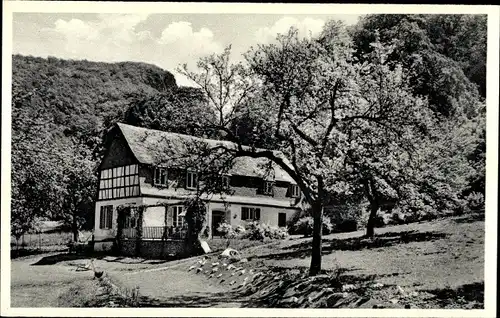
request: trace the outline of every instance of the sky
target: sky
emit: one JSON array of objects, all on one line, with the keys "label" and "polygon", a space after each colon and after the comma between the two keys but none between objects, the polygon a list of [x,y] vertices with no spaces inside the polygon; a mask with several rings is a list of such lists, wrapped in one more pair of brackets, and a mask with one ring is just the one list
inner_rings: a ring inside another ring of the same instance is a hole
[{"label": "sky", "polygon": [[285,32],[292,26],[297,27],[303,36],[320,32],[325,22],[331,20],[341,20],[348,25],[355,24],[360,16],[355,14],[343,15],[289,15],[267,14],[115,14],[65,13],[23,13],[13,14],[13,53],[43,57],[52,56],[65,59],[82,59],[107,62],[132,61],[151,63],[173,73],[178,85],[192,86],[191,82],[174,71],[181,64],[186,63],[191,66],[201,57],[214,53],[221,53],[226,46],[231,45],[233,62],[239,60],[250,47],[260,43],[269,43],[274,40],[277,34]]}]

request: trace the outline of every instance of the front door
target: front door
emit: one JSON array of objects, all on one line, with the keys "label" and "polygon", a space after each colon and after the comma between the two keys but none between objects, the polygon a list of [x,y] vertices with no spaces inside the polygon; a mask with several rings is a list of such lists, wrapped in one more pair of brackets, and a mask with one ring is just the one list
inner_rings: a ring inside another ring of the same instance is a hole
[{"label": "front door", "polygon": [[221,223],[224,223],[225,219],[225,212],[221,211],[212,211],[212,235],[213,237],[218,236],[222,236],[222,235],[217,229]]},{"label": "front door", "polygon": [[285,227],[286,225],[286,213],[278,213],[278,227]]}]

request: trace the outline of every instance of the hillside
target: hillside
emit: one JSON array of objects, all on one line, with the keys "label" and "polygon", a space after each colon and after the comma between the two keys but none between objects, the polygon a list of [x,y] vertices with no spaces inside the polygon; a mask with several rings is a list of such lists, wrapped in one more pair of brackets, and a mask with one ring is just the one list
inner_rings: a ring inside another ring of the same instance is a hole
[{"label": "hillside", "polygon": [[79,225],[82,218],[87,219],[86,227],[92,227],[92,197],[95,190],[95,169],[100,159],[104,132],[115,122],[121,120],[136,100],[164,94],[174,95],[183,90],[177,87],[174,76],[168,72],[150,64],[129,62],[115,63],[65,60],[61,59],[14,55],[13,59],[12,90],[12,216],[13,233],[19,233],[31,228],[32,223],[37,215],[65,221],[67,225],[72,223],[77,213]]},{"label": "hillside", "polygon": [[[143,63],[124,62],[120,63],[110,63],[66,60],[49,57],[48,59],[28,56],[13,55],[13,96],[29,94],[40,98],[41,105],[35,105],[42,107],[44,112],[51,117],[56,127],[68,129],[76,134],[84,126],[93,126],[92,128],[99,130],[105,121],[126,109],[127,105],[127,98],[136,95],[148,95],[166,91],[177,87],[174,76],[170,73],[155,66]],[[23,107],[28,104],[13,104],[14,112]],[[34,102],[32,98],[30,105]]]}]

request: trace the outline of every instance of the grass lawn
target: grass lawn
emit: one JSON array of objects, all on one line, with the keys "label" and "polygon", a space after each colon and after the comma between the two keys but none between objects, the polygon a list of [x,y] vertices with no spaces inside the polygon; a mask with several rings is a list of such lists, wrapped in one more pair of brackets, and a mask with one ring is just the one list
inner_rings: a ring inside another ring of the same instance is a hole
[{"label": "grass lawn", "polygon": [[[332,270],[338,267],[342,268],[349,274],[360,276],[371,276],[379,282],[422,290],[429,289],[455,288],[468,284],[484,281],[484,221],[464,218],[449,218],[435,221],[388,227],[376,230],[377,236],[372,240],[362,239],[363,231],[328,235],[323,238],[323,248],[322,269]],[[294,267],[308,268],[310,264],[311,239],[299,239],[276,246],[265,247],[257,251],[256,258],[262,260],[266,266],[287,268]]]},{"label": "grass lawn", "polygon": [[[258,246],[231,243],[231,247],[241,248],[242,255],[249,260],[245,263],[236,263],[238,272],[227,270],[218,265],[217,253],[210,255],[200,271],[188,270],[193,264],[199,267],[198,258],[168,262],[163,260],[146,260],[138,258],[116,257],[98,257],[95,261],[96,267],[105,271],[105,275],[123,291],[139,288],[140,300],[137,306],[191,307],[348,307],[355,303],[354,307],[368,306],[377,303],[392,304],[399,309],[411,303],[412,308],[482,308],[484,301],[484,220],[472,217],[460,217],[376,229],[376,238],[368,240],[363,238],[363,231],[325,235],[323,242],[323,274],[312,280],[306,275],[310,262],[311,238],[295,238]],[[12,260],[12,270],[11,297],[13,306],[79,306],[91,304],[98,306],[110,306],[106,299],[96,302],[102,293],[102,287],[94,280],[92,271],[76,272],[76,268],[89,262],[89,258],[60,254],[41,256],[34,256]],[[336,299],[340,293],[348,285],[357,289],[341,302]],[[286,298],[299,300],[289,304],[279,302]],[[224,241],[214,245],[215,250],[222,249]],[[404,290],[405,296],[397,295],[398,290]],[[221,268],[216,272],[212,272],[213,266]],[[377,289],[370,289],[373,284],[379,284]],[[257,272],[261,274],[257,279],[253,277]],[[335,300],[336,304],[330,303],[331,298]],[[338,274],[335,281],[330,278]]]}]

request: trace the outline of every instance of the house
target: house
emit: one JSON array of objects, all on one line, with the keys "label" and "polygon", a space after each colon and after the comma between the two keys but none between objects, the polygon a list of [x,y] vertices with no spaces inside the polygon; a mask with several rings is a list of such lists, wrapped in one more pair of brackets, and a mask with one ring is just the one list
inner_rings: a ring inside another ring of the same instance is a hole
[{"label": "house", "polygon": [[[150,245],[159,240],[168,242],[170,247],[183,240],[186,230],[186,224],[184,220],[185,208],[181,202],[194,193],[198,180],[197,173],[188,167],[180,167],[157,166],[153,153],[160,143],[168,142],[174,150],[182,148],[182,141],[200,141],[209,145],[233,144],[229,142],[198,138],[191,136],[142,128],[118,123],[108,133],[106,151],[99,168],[99,184],[95,208],[94,247],[97,251],[110,249],[117,235],[117,207],[128,207],[133,211],[139,206],[143,206],[141,240],[141,245],[144,250],[156,249]],[[242,225],[255,220],[275,226],[284,226],[293,215],[301,210],[300,191],[293,179],[278,166],[273,165],[270,173],[262,168],[267,159],[244,157],[236,158],[228,173],[222,176],[222,180],[230,190],[230,194],[219,194],[203,197],[207,210],[210,238],[218,235],[217,228],[222,221],[234,226]],[[137,229],[139,223],[132,212],[124,222],[122,233],[128,247],[124,253],[132,254],[134,240],[137,236]]]}]

